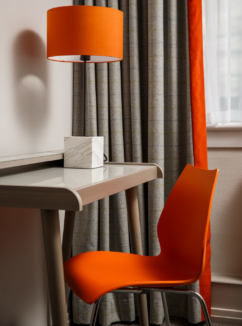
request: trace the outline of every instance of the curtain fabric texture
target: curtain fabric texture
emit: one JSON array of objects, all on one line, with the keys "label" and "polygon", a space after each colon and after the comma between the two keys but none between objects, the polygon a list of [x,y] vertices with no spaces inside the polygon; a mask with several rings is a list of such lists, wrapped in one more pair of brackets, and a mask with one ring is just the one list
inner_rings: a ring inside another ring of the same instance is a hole
[{"label": "curtain fabric texture", "polygon": [[241,93],[242,85],[242,26],[241,22],[242,18],[242,0],[211,0],[207,1],[203,0],[203,24],[204,46],[204,65],[206,100],[207,124],[211,125],[215,125],[219,123],[242,122],[242,97]]},{"label": "curtain fabric texture", "polygon": [[[87,5],[106,6],[122,10],[124,14],[124,58],[122,62],[106,64],[87,64],[87,94],[86,136],[97,135],[105,137],[105,153],[112,162],[151,162],[159,164],[164,171],[165,178],[156,180],[145,185],[138,187],[139,205],[142,236],[143,253],[147,255],[157,255],[160,251],[157,235],[157,224],[166,199],[180,174],[187,163],[193,164],[189,65],[187,0],[87,0],[83,1],[75,0],[74,5]],[[120,193],[84,207],[82,212],[76,214],[73,244],[73,256],[85,251],[100,250],[130,252],[129,233],[125,194]],[[109,325],[113,322],[122,321],[133,322],[138,314],[136,301],[132,294],[106,294],[101,303],[98,322],[102,325]],[[74,64],[73,136],[83,136],[83,64]],[[194,299],[178,296],[168,295],[169,314],[188,318],[191,323],[201,322],[201,311],[199,303]],[[73,295],[73,321],[78,324],[89,324],[92,308]],[[161,324],[164,317],[162,301],[160,293],[152,293],[149,297],[150,324]],[[197,282],[189,287],[199,292],[199,283]]]}]

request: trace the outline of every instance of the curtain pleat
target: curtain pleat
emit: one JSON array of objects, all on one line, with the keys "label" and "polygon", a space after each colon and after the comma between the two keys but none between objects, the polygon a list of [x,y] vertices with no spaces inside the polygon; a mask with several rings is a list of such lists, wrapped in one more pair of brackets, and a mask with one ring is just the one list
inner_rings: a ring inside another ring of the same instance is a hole
[{"label": "curtain pleat", "polygon": [[[164,170],[164,49],[163,10],[163,0],[148,2],[148,162],[153,162],[159,165]],[[157,224],[164,205],[164,179],[158,179],[148,183],[148,231],[149,253],[151,255],[159,255],[160,249],[157,233]],[[160,293],[150,293],[150,324],[159,324],[159,321],[163,319],[164,314],[162,302]]]},{"label": "curtain pleat", "polygon": [[[150,162],[160,164],[166,177],[138,187],[138,193],[143,251],[145,255],[158,255],[160,250],[157,234],[157,224],[166,199],[178,177],[187,163],[193,163],[189,71],[188,36],[186,0],[90,0],[80,1],[75,0],[74,5],[87,5],[106,6],[122,10],[124,14],[124,57],[122,62],[113,63],[87,64],[87,105],[86,124],[87,135],[105,136],[105,153],[112,162]],[[73,255],[90,250],[104,250],[130,252],[129,230],[125,194],[123,192],[84,207],[82,212],[76,214],[73,244]],[[115,321],[132,322],[138,315],[136,300],[132,294],[107,294],[101,302],[98,322],[102,325],[109,325]],[[83,64],[74,64],[73,136],[83,136]],[[200,306],[193,300],[184,297],[168,296],[170,315],[186,317],[191,322],[195,323],[201,320]],[[165,317],[160,293],[152,293],[149,297],[149,305],[150,323],[160,325]],[[78,324],[89,324],[92,308],[73,295],[73,321]],[[192,288],[198,290],[198,284],[193,284]]]}]

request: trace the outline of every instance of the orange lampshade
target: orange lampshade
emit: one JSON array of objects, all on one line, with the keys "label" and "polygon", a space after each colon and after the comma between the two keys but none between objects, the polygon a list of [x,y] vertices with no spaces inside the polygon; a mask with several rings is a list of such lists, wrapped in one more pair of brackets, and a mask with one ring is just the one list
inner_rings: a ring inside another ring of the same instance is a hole
[{"label": "orange lampshade", "polygon": [[75,62],[82,62],[80,56],[91,56],[89,62],[110,62],[121,61],[123,58],[123,14],[120,10],[104,7],[75,5],[77,6],[68,6],[53,8],[47,11],[47,58],[54,61]]}]

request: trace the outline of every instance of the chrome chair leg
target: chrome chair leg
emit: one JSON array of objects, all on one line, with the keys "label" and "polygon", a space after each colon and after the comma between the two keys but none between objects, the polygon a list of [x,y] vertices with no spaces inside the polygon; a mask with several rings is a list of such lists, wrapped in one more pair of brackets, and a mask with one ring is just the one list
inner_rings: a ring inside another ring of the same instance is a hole
[{"label": "chrome chair leg", "polygon": [[170,322],[168,308],[167,306],[166,295],[164,292],[161,292],[162,299],[163,303],[164,312],[165,316],[165,320],[166,326],[170,326]]},{"label": "chrome chair leg", "polygon": [[[155,291],[161,292],[163,303],[165,316],[166,326],[170,326],[170,322],[165,293],[172,293],[196,297],[199,301],[204,315],[207,326],[212,326],[212,325],[207,308],[206,304],[202,296],[198,293],[194,291],[185,289],[173,288],[121,288],[111,292],[116,293],[132,293],[137,294],[146,293],[150,292]],[[101,298],[95,303],[98,306],[100,302]],[[95,306],[93,312],[95,316],[95,314],[94,310],[98,311],[98,307],[96,309]],[[95,326],[95,321],[93,325],[91,322],[90,326]],[[96,314],[97,316],[97,311]]]},{"label": "chrome chair leg", "polygon": [[194,291],[192,295],[196,297],[199,301],[202,308],[205,319],[206,322],[208,326],[212,326],[211,320],[208,312],[206,304],[203,298],[199,293],[195,292]]},{"label": "chrome chair leg", "polygon": [[207,308],[206,304],[202,296],[198,293],[194,291],[190,290],[173,288],[144,288],[145,290],[150,291],[159,291],[164,293],[170,293],[181,294],[189,296],[193,296],[197,298],[199,301],[202,308],[203,313],[205,318],[205,320],[208,326],[212,326],[212,325]]},{"label": "chrome chair leg", "polygon": [[90,322],[90,326],[95,326],[97,318],[99,308],[100,302],[102,298],[101,296],[94,304],[93,307],[91,318]]}]

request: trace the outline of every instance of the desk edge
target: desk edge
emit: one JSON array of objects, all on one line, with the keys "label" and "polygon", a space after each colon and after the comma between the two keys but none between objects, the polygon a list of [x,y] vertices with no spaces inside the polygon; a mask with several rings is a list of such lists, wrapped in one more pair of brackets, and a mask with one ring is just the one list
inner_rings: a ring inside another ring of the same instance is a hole
[{"label": "desk edge", "polygon": [[82,211],[82,200],[77,192],[67,188],[59,187],[26,186],[0,185],[0,206],[5,207],[33,208],[44,209],[51,209],[75,211]]},{"label": "desk edge", "polygon": [[83,188],[75,189],[80,196],[82,200],[83,206],[95,201],[99,200],[112,195],[116,194],[120,192],[137,186],[150,181],[157,179],[160,172],[156,165],[149,165],[146,167],[151,167],[144,170],[136,171],[137,172],[127,174],[125,177],[119,176],[115,178],[109,180],[104,183],[100,182],[94,184]]},{"label": "desk edge", "polygon": [[163,171],[159,165],[154,163],[145,163],[129,162],[105,162],[104,165],[140,165],[145,166],[143,165],[148,166],[156,166],[157,168],[157,178],[163,178],[164,176]]}]

